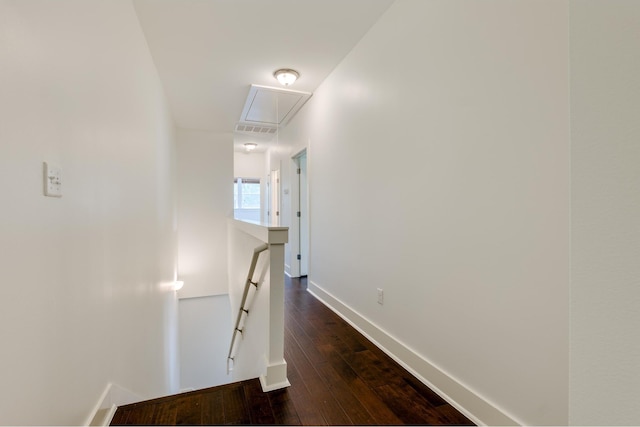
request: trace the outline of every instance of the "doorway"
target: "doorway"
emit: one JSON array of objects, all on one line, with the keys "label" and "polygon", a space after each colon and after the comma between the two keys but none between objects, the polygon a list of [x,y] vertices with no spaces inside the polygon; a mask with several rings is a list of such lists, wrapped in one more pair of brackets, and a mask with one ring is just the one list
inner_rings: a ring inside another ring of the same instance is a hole
[{"label": "doorway", "polygon": [[272,170],[269,177],[268,196],[268,210],[267,212],[269,225],[274,226],[280,226],[280,170]]},{"label": "doorway", "polygon": [[297,258],[299,263],[299,276],[303,277],[308,275],[309,261],[309,212],[308,185],[307,162],[307,154],[305,149],[294,158],[297,166],[298,196],[297,216],[299,233],[298,250]]}]

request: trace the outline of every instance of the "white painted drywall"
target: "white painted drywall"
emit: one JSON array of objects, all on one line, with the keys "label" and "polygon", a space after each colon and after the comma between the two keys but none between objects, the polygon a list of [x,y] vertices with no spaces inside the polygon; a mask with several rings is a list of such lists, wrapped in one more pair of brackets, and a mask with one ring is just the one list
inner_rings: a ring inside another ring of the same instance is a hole
[{"label": "white painted drywall", "polygon": [[230,303],[228,294],[208,297],[181,299],[179,303],[180,359],[180,388],[184,390],[210,387],[231,382],[233,378],[226,373],[226,363],[231,335],[233,327]]},{"label": "white painted drywall", "polygon": [[265,154],[261,152],[245,153],[247,152],[234,152],[234,177],[255,178],[265,179],[267,174],[265,160]]},{"label": "white painted drywall", "polygon": [[[167,286],[175,279],[177,239],[174,218],[174,144],[173,125],[161,85],[130,1],[97,0],[89,2],[73,0],[47,1],[0,1],[0,174],[2,199],[0,213],[0,263],[2,295],[0,302],[0,425],[76,425],[84,423],[110,381],[146,398],[177,391],[177,356],[174,294]],[[42,161],[61,166],[63,198],[43,197]]]},{"label": "white painted drywall", "polygon": [[233,139],[231,134],[219,134],[208,132],[179,129],[177,133],[178,143],[178,182],[179,276],[185,283],[179,294],[180,298],[198,297],[224,294],[228,293],[227,254],[227,218],[233,216]]},{"label": "white painted drywall", "polygon": [[[291,124],[279,134],[282,142],[292,144],[309,141],[311,263],[309,275],[311,282],[331,295],[508,416],[525,424],[564,424],[568,421],[570,170],[568,58],[568,1],[443,1],[397,0],[326,80]],[[378,305],[376,287],[384,290],[384,305]]]},{"label": "white painted drywall", "polygon": [[640,425],[640,212],[640,1],[571,1],[571,39],[572,223],[572,245],[570,423],[576,425]]}]

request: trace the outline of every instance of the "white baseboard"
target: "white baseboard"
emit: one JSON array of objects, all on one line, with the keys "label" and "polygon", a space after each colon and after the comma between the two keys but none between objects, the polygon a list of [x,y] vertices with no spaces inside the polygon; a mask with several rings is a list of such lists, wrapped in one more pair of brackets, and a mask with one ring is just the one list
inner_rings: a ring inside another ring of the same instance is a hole
[{"label": "white baseboard", "polygon": [[92,426],[109,426],[116,412],[118,407],[116,405],[112,405],[110,408],[106,408],[98,410],[98,411],[92,419],[89,425]]},{"label": "white baseboard", "polygon": [[446,401],[478,425],[493,425],[497,426],[510,425],[523,425],[513,418],[448,374],[398,340],[309,279],[307,290],[317,299],[337,314],[371,341],[393,359],[401,365]]},{"label": "white baseboard", "polygon": [[136,394],[124,388],[112,383],[108,383],[93,409],[83,425],[90,426],[102,426],[109,425],[118,407],[124,405],[145,400]]},{"label": "white baseboard", "polygon": [[[284,274],[288,277],[292,279],[299,278],[303,276],[294,276],[289,272],[286,270],[285,270]],[[285,266],[286,268],[286,265]]]}]

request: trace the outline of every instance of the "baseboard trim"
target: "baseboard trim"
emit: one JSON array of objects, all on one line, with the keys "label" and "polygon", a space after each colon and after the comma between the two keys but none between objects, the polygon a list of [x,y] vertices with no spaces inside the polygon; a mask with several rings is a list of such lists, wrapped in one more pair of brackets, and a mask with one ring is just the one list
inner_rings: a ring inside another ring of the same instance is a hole
[{"label": "baseboard trim", "polygon": [[98,420],[96,420],[99,416],[99,412],[109,407],[108,405],[109,397],[110,392],[112,384],[108,383],[103,392],[94,406],[85,422],[82,424],[86,426],[98,425],[100,424],[93,424]]},{"label": "baseboard trim", "polygon": [[100,409],[93,418],[89,426],[109,426],[117,410],[117,405],[113,405],[109,408]]},{"label": "baseboard trim", "polygon": [[109,425],[118,407],[124,405],[141,401],[145,399],[124,388],[112,383],[108,383],[93,409],[83,425],[88,426],[102,426]]},{"label": "baseboard trim", "polygon": [[436,366],[363,316],[309,279],[307,288],[308,292],[370,340],[384,352],[401,365],[445,400],[475,423],[479,425],[512,426],[517,425],[523,425],[488,401]]}]

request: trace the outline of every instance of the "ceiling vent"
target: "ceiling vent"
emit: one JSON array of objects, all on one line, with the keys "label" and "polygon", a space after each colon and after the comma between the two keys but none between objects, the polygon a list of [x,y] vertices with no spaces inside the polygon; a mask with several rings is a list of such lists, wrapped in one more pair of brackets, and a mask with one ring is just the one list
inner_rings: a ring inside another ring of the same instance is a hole
[{"label": "ceiling vent", "polygon": [[246,124],[238,123],[235,128],[235,131],[255,135],[270,136],[275,134],[278,128],[274,126],[263,126]]},{"label": "ceiling vent", "polygon": [[[241,116],[240,123],[236,128],[243,125],[246,129],[252,126],[260,128],[266,127],[269,128],[275,128],[286,125],[297,112],[306,102],[312,95],[311,93],[256,85],[252,84]],[[245,132],[256,132],[253,130],[245,130]],[[261,128],[258,132],[262,132]]]}]

